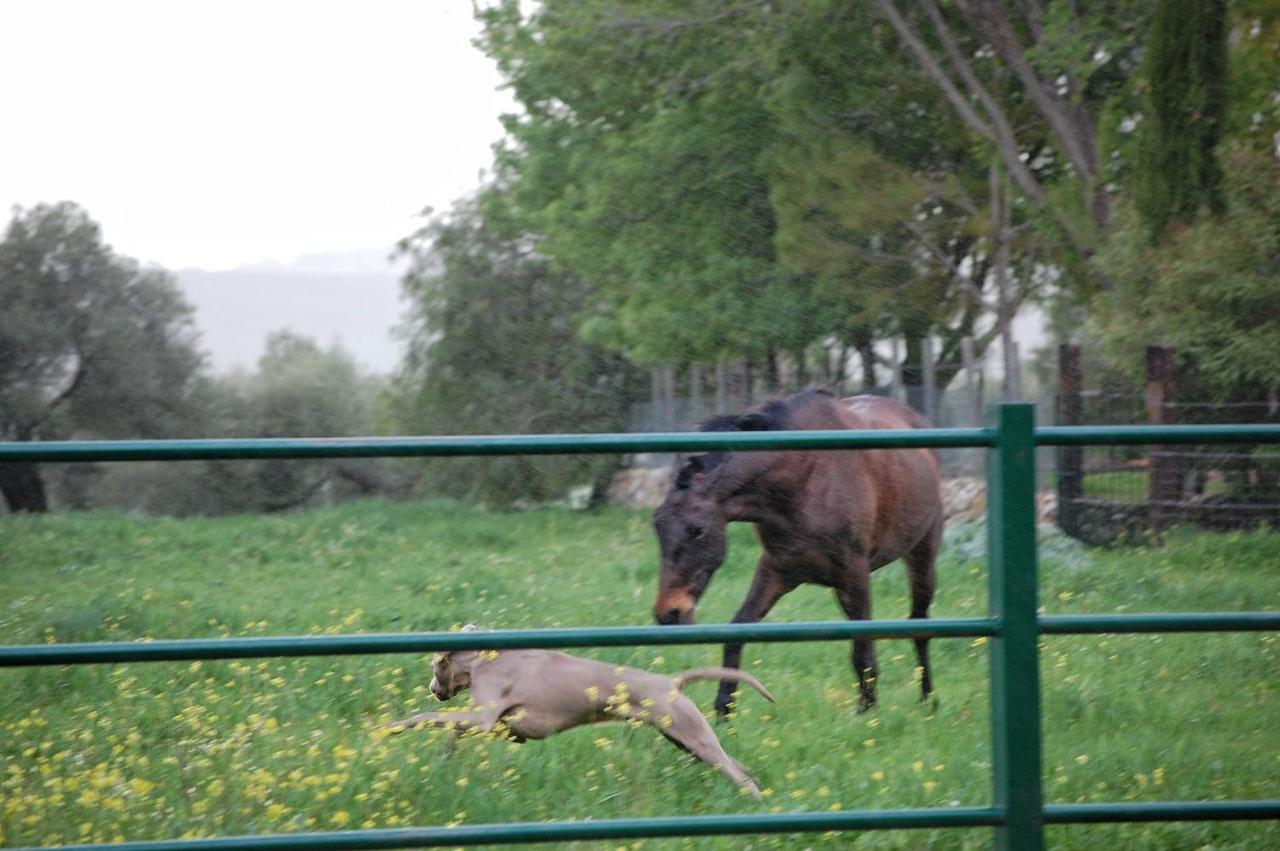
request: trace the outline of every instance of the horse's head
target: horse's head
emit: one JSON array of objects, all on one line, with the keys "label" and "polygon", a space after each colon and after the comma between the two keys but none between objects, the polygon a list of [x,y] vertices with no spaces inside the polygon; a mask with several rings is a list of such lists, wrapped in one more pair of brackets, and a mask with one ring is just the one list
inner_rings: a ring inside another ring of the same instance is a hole
[{"label": "horse's head", "polygon": [[657,622],[664,625],[693,623],[696,605],[712,576],[725,560],[727,519],[720,505],[702,486],[707,464],[704,456],[694,456],[681,467],[667,496],[654,512],[653,523],[658,539],[661,558],[659,590],[653,611]]},{"label": "horse's head", "polygon": [[[677,471],[671,489],[652,516],[661,554],[661,572],[654,616],[660,625],[694,623],[695,605],[726,556],[726,526],[730,519],[742,519],[740,504],[731,518],[729,506],[745,489],[762,482],[775,465],[778,454],[763,452],[737,453],[713,452],[689,457]],[[705,432],[778,430],[809,427],[840,427],[833,414],[833,395],[826,390],[810,389],[785,400],[772,400],[742,415],[718,415],[703,422],[698,429]],[[812,410],[827,416],[816,426],[807,423],[816,416]]]}]

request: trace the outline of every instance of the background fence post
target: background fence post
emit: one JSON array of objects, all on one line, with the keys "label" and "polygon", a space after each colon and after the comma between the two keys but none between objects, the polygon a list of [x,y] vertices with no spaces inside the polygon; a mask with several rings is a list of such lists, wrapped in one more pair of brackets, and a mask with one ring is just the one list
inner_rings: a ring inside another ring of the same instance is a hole
[{"label": "background fence post", "polygon": [[923,379],[923,412],[927,420],[935,426],[938,422],[936,366],[934,359],[934,351],[932,339],[927,335],[921,340],[921,360]]},{"label": "background fence post", "polygon": [[997,442],[988,463],[988,543],[990,615],[1000,620],[1000,633],[990,641],[992,743],[995,804],[1006,812],[1004,824],[996,830],[996,847],[1005,851],[1040,851],[1043,847],[1043,812],[1042,808],[1039,652],[1035,509],[1035,463],[1034,404],[1005,402],[995,409]]},{"label": "background fence post", "polygon": [[[1181,485],[1177,467],[1178,458],[1171,452],[1172,447],[1154,444],[1149,451],[1148,484],[1148,527],[1158,537],[1176,513],[1175,507],[1181,496]],[[1150,425],[1166,425],[1175,422],[1171,405],[1175,398],[1176,388],[1174,349],[1167,346],[1151,345],[1146,348],[1146,364],[1147,380],[1145,394],[1146,419]]]},{"label": "background fence post", "polygon": [[[1079,501],[1083,495],[1083,468],[1084,448],[1077,446],[1058,447],[1057,482],[1057,509],[1058,525],[1066,534],[1078,538],[1081,533],[1079,518]],[[1059,348],[1059,355],[1057,411],[1057,425],[1074,426],[1083,424],[1082,375],[1079,346],[1074,344],[1062,344]]]}]

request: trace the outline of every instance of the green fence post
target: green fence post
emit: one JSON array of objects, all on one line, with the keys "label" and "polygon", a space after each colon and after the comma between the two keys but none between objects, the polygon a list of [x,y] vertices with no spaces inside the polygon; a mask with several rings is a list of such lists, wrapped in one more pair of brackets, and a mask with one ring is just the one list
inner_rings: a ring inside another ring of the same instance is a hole
[{"label": "green fence post", "polygon": [[1022,403],[999,404],[994,417],[998,436],[988,464],[988,546],[990,615],[1000,621],[1000,634],[991,640],[991,700],[994,803],[1005,811],[1004,824],[996,830],[997,848],[1021,851],[1040,851],[1043,847],[1039,663],[1037,605],[1034,405]]}]

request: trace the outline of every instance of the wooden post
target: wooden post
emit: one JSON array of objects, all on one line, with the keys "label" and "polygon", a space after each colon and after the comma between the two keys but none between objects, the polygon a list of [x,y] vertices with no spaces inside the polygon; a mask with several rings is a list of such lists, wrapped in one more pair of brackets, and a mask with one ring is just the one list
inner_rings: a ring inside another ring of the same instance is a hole
[{"label": "wooden post", "polygon": [[702,374],[701,365],[697,363],[691,363],[689,367],[689,389],[690,425],[703,419],[705,415],[702,406]]},{"label": "wooden post", "polygon": [[1012,339],[1010,343],[1008,364],[1007,368],[1009,372],[1007,379],[1007,385],[1013,401],[1022,401],[1021,360],[1018,341]]},{"label": "wooden post", "polygon": [[900,398],[902,393],[902,365],[899,347],[899,341],[896,337],[891,339],[891,350],[892,382],[890,394],[890,398]]},{"label": "wooden post", "polygon": [[[1148,514],[1149,526],[1158,540],[1161,532],[1176,518],[1178,502],[1181,496],[1181,486],[1176,456],[1171,453],[1176,448],[1165,445],[1152,445],[1149,455]],[[1146,348],[1146,365],[1147,377],[1145,403],[1148,424],[1163,425],[1175,422],[1174,412],[1171,406],[1175,398],[1176,383],[1174,350],[1167,346],[1151,345]]]},{"label": "wooden post", "polygon": [[992,221],[991,234],[995,264],[996,295],[997,299],[996,319],[1000,334],[1003,363],[1001,393],[1002,401],[1018,400],[1019,394],[1013,384],[1015,379],[1016,347],[1012,334],[1013,310],[1010,304],[1009,279],[1010,251],[1010,216],[1008,187],[997,160],[993,160],[989,170],[990,194]]},{"label": "wooden post", "polygon": [[962,364],[966,377],[966,388],[969,398],[969,407],[970,419],[965,425],[971,427],[978,427],[982,425],[984,420],[983,407],[983,387],[979,370],[976,361],[972,336],[961,339]]},{"label": "wooden post", "polygon": [[927,335],[921,340],[921,356],[923,385],[923,413],[930,422],[936,424],[938,420],[936,376],[932,339]]},{"label": "wooden post", "polygon": [[[1084,448],[1077,446],[1062,446],[1058,450],[1057,489],[1057,508],[1058,526],[1068,535],[1079,538],[1081,533],[1079,503],[1083,495],[1083,464]],[[1074,426],[1083,424],[1082,377],[1079,346],[1074,344],[1061,344],[1059,350],[1057,413],[1057,425]]]},{"label": "wooden post", "polygon": [[720,414],[726,413],[728,408],[728,379],[725,359],[723,355],[717,359],[715,369],[716,393],[716,404],[715,413]]}]

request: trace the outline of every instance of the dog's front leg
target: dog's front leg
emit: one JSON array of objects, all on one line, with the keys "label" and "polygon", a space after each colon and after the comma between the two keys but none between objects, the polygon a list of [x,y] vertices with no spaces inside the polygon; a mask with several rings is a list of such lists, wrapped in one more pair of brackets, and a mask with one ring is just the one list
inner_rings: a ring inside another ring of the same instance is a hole
[{"label": "dog's front leg", "polygon": [[379,728],[389,730],[394,734],[419,726],[427,726],[448,729],[458,733],[463,733],[473,730],[488,732],[492,730],[493,723],[488,712],[469,711],[467,712],[428,712],[420,713],[405,719],[383,723]]}]

